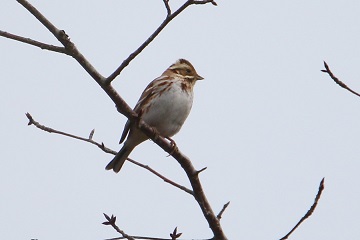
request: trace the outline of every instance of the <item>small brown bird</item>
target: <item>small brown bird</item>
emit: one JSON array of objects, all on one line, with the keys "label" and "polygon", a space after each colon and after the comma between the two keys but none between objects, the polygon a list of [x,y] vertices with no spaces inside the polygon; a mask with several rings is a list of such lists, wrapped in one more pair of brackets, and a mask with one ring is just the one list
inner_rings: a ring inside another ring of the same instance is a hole
[{"label": "small brown bird", "polygon": [[[141,119],[145,121],[149,125],[155,128],[160,135],[167,138],[171,137],[179,131],[189,114],[193,103],[193,88],[197,80],[204,79],[196,71],[190,62],[184,59],[179,59],[173,64],[159,77],[154,80],[146,87],[134,109],[135,112],[141,115]],[[128,135],[124,145],[111,162],[106,166],[106,170],[113,170],[115,173],[119,172],[125,161],[133,149],[148,138],[144,133],[128,120],[124,128],[120,141],[121,144]]]}]

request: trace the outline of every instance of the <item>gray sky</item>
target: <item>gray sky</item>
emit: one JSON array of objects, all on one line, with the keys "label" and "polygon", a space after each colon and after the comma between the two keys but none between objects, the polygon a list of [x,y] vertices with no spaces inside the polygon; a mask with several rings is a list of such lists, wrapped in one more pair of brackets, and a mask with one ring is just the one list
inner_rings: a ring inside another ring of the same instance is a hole
[{"label": "gray sky", "polygon": [[[311,206],[321,179],[325,177],[325,190],[314,215],[293,234],[291,239],[359,239],[360,192],[359,183],[360,152],[359,141],[360,98],[340,88],[324,73],[322,60],[326,60],[335,74],[355,90],[360,90],[359,74],[360,50],[360,4],[359,0],[277,1],[219,1],[217,6],[192,6],[174,20],[160,35],[114,82],[114,86],[130,105],[134,106],[144,87],[178,58],[185,58],[191,61],[199,74],[206,79],[196,85],[193,109],[181,131],[174,138],[182,152],[191,158],[197,169],[208,167],[201,175],[202,183],[214,211],[218,212],[227,201],[232,201],[222,218],[222,225],[229,239],[278,239],[287,233]],[[117,113],[113,103],[73,59],[64,55],[45,51],[0,37],[0,70],[1,147],[0,187],[1,191],[0,210],[1,216],[0,239],[104,239],[118,236],[112,228],[100,224],[104,221],[102,213],[117,215],[119,227],[129,234],[166,237],[177,225],[184,238],[211,238],[211,233],[196,202],[187,194],[170,186],[148,172],[129,163],[117,174],[103,170],[112,157],[92,145],[57,135],[46,133],[27,125],[26,112],[30,112],[37,121],[50,127],[86,137],[92,129],[96,129],[94,139],[116,150],[121,149],[118,143],[126,118]],[[65,30],[79,49],[104,76],[108,75],[156,29],[166,15],[162,1],[30,1],[58,27]],[[48,43],[58,44],[52,35],[16,1],[0,1],[0,29]],[[148,165],[181,184],[189,186],[186,176],[175,161],[149,140],[137,148],[130,156]],[[173,0],[176,6],[183,1]]]}]

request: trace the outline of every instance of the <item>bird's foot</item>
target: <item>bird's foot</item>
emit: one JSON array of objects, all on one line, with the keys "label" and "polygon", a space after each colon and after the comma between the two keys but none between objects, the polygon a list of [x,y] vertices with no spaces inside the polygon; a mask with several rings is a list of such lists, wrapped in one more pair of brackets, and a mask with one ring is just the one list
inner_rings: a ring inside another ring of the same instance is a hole
[{"label": "bird's foot", "polygon": [[178,150],[178,148],[175,141],[169,137],[166,137],[166,140],[167,138],[170,142],[171,147],[171,151],[170,151],[168,156],[172,155],[174,152]]}]

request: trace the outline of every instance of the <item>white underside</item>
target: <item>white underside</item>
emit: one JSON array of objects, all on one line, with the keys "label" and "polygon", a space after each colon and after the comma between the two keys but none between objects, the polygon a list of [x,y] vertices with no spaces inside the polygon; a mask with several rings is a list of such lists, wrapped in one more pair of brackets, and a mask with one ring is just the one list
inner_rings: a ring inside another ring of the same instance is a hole
[{"label": "white underside", "polygon": [[155,127],[160,134],[165,137],[170,137],[174,135],[178,132],[188,116],[190,112],[192,106],[193,100],[193,94],[182,90],[180,84],[175,83],[169,90],[162,93],[159,97],[155,99],[150,107],[150,110],[143,114],[142,119],[148,124],[153,127]]}]

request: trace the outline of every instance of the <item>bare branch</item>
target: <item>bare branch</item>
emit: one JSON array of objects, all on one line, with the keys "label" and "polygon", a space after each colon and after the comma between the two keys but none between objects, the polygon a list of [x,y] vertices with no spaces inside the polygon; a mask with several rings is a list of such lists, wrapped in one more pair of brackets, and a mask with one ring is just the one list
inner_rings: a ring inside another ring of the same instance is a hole
[{"label": "bare branch", "polygon": [[[159,146],[174,157],[185,171],[191,184],[193,190],[193,194],[200,207],[202,211],[204,216],[208,222],[211,229],[214,235],[215,239],[221,240],[225,240],[227,239],[223,231],[218,218],[215,215],[206,197],[199,179],[198,172],[194,167],[191,162],[189,158],[182,154],[178,148],[174,152],[173,146],[162,137],[156,134],[157,133],[142,120],[140,120],[138,127]],[[86,139],[52,129],[41,125],[32,119],[31,114],[26,114],[29,119],[29,125],[33,124],[39,128],[45,131],[56,133],[77,139],[89,142],[93,142],[93,140]],[[106,149],[102,143],[101,145],[102,147]],[[110,153],[116,154],[115,151]]]},{"label": "bare branch", "polygon": [[[216,239],[227,239],[224,234],[220,225],[219,220],[215,215],[206,197],[201,185],[198,175],[198,171],[196,171],[192,164],[190,160],[177,149],[174,152],[173,146],[160,136],[151,135],[156,133],[152,131],[152,128],[148,127],[141,120],[139,124],[139,128],[145,132],[148,136],[150,135],[151,139],[166,151],[169,153],[173,152],[171,155],[175,158],[185,171],[188,177],[193,189],[193,195],[198,203],[202,211],[204,216],[207,220],[214,234]],[[50,133],[55,133],[91,143],[96,145],[104,151],[109,153],[116,154],[116,152],[112,150],[105,147],[104,144],[100,144],[90,139],[80,137],[70,134],[66,133],[44,126],[35,121],[29,113],[26,114],[29,120],[28,126],[32,124],[38,128],[42,130],[46,131]],[[184,190],[182,186],[178,185],[179,186],[173,185],[189,193],[190,190]],[[140,166],[143,164],[136,164]]]},{"label": "bare branch", "polygon": [[116,231],[122,235],[122,237],[120,237],[108,239],[109,240],[127,239],[130,240],[140,239],[155,240],[176,240],[183,234],[181,233],[177,233],[177,226],[171,234],[170,232],[171,239],[159,238],[150,237],[138,236],[132,236],[128,235],[123,231],[116,225],[116,218],[113,214],[110,218],[107,214],[103,213],[107,221],[106,221],[101,224],[107,225],[111,225]]},{"label": "bare branch", "polygon": [[112,215],[111,217],[110,217],[104,213],[104,215],[107,220],[107,222],[103,222],[104,225],[110,225],[119,233],[125,238],[129,240],[135,240],[135,238],[132,238],[134,237],[128,235],[116,225],[116,217]]},{"label": "bare branch", "polygon": [[326,70],[320,70],[323,72],[328,73],[328,74],[334,81],[336,83],[341,87],[360,97],[360,94],[356,92],[350,88],[344,83],[337,78],[331,71],[327,63],[324,60],[324,65]]},{"label": "bare branch", "polygon": [[[177,149],[171,154],[179,163],[186,173],[191,184],[192,188],[194,192],[194,196],[200,207],[202,211],[204,216],[208,222],[211,229],[214,235],[214,239],[221,240],[225,240],[227,239],[223,231],[219,220],[214,213],[207,199],[202,187],[199,177],[198,173],[195,169],[190,160]],[[157,144],[163,147],[163,149],[170,153],[173,151],[172,147],[168,144],[163,146],[163,144],[160,140]],[[158,139],[161,140],[163,139]]]},{"label": "bare branch", "polygon": [[[131,236],[135,239],[140,240],[173,240],[169,238],[160,238],[156,237],[140,236]],[[123,237],[115,237],[117,238],[104,239],[107,240],[115,240],[126,239]],[[203,239],[206,240],[214,240],[212,239]]]},{"label": "bare branch", "polygon": [[104,78],[87,60],[77,49],[74,43],[72,43],[64,31],[57,28],[31,4],[25,0],[16,0],[22,5],[46,27],[63,45],[65,48],[54,46],[11,34],[1,31],[0,35],[5,37],[45,49],[69,55],[76,59],[81,66],[104,88],[104,85],[110,84],[122,71],[137,55],[141,53],[144,48],[148,46],[167,25],[172,20],[190,5],[195,5],[211,3],[215,6],[217,6],[216,2],[212,0],[202,0],[196,1],[192,0],[188,0],[176,11],[172,14],[169,4],[169,0],[163,0],[164,3],[167,10],[167,16],[163,22],[145,42],[125,59],[122,63],[108,78]]},{"label": "bare branch", "polygon": [[193,191],[183,186],[178,184],[167,178],[162,175],[148,166],[140,163],[136,161],[135,161],[132,159],[128,158],[126,159],[134,164],[146,169],[154,174],[160,178],[164,181],[186,192],[190,194],[190,195],[194,195]]},{"label": "bare branch", "polygon": [[[141,46],[128,56],[116,70],[106,79],[106,83],[109,84],[117,77],[128,64],[150,44],[167,25],[173,19],[189,6],[193,4],[202,4],[211,3],[215,6],[217,4],[213,1],[209,0],[205,1],[201,1],[187,0],[180,8],[173,13],[169,15],[169,8],[168,10],[168,14],[165,19],[157,29],[150,36]],[[163,0],[166,6],[168,7],[167,2],[167,0]]]},{"label": "bare branch", "polygon": [[207,167],[205,167],[201,169],[196,172],[197,176],[198,175],[207,169]]},{"label": "bare branch", "polygon": [[164,3],[167,11],[167,16],[171,15],[171,10],[169,4],[169,0],[163,0]]},{"label": "bare branch", "polygon": [[63,45],[68,53],[79,63],[100,86],[107,94],[112,100],[116,104],[118,111],[132,121],[134,121],[137,117],[137,115],[120,96],[111,85],[105,84],[105,79],[90,63],[77,49],[75,45],[71,42],[69,37],[64,31],[57,28],[48,20],[33,6],[25,0],[16,0],[21,4],[47,28]]},{"label": "bare branch", "polygon": [[217,3],[213,0],[197,0],[199,1],[194,0],[193,3],[194,4],[205,4],[210,3],[214,5],[215,6],[217,6]]},{"label": "bare branch", "polygon": [[183,234],[181,233],[177,233],[177,226],[172,233],[170,233],[171,240],[176,240]]},{"label": "bare branch", "polygon": [[230,201],[226,203],[226,205],[225,203],[222,209],[217,216],[217,220],[218,218],[220,220],[222,217],[222,215],[225,211],[228,206],[229,206],[230,202]]},{"label": "bare branch", "polygon": [[25,0],[16,0],[24,7],[35,17],[58,39],[58,41],[62,43],[65,48],[68,55],[70,55],[77,60],[80,65],[88,72],[97,83],[101,85],[104,81],[104,77],[99,73],[97,71],[90,63],[77,49],[74,43],[71,42],[69,38],[64,31],[57,28],[34,7],[30,3]]},{"label": "bare branch", "polygon": [[[169,238],[150,237],[146,236],[137,236],[133,235],[132,237],[135,239],[144,240],[173,240]],[[107,240],[115,240],[126,239],[123,237],[115,237],[117,238],[104,239]],[[214,240],[212,239],[202,239],[205,240]]]},{"label": "bare branch", "polygon": [[304,222],[307,218],[311,216],[315,209],[321,196],[322,192],[324,189],[324,178],[323,178],[320,183],[317,195],[316,196],[313,204],[309,210],[307,212],[300,220],[290,232],[280,239],[281,240],[289,239],[287,238]]},{"label": "bare branch", "polygon": [[71,134],[53,129],[40,124],[40,123],[34,120],[30,113],[26,113],[26,115],[29,120],[28,126],[29,125],[33,125],[38,128],[42,130],[50,133],[54,133],[66,136],[72,138],[87,142],[88,142],[97,146],[105,152],[108,153],[115,155],[117,152],[106,147],[105,147],[103,143],[98,143],[92,140],[92,136],[88,137],[90,138],[85,138],[81,137]]},{"label": "bare branch", "polygon": [[94,129],[90,132],[89,137],[89,139],[92,139],[95,132],[95,129]]},{"label": "bare branch", "polygon": [[0,36],[21,42],[32,45],[38,47],[42,49],[51,51],[65,54],[70,55],[66,50],[65,48],[44,43],[28,38],[27,38],[13,34],[3,31],[0,30]]},{"label": "bare branch", "polygon": [[[95,131],[94,129],[90,132],[89,138],[85,138],[53,129],[54,128],[47,127],[34,120],[30,113],[26,113],[26,115],[29,120],[28,126],[29,125],[33,125],[38,128],[42,130],[50,133],[54,133],[66,136],[72,138],[90,143],[95,145],[105,152],[111,154],[116,155],[117,152],[113,150],[106,147],[105,147],[104,143],[99,143],[93,140],[93,135]],[[192,195],[193,195],[193,191],[177,183],[162,175],[150,167],[134,160],[129,158],[127,160],[130,162],[147,170],[154,174],[160,178],[164,181]]]}]

